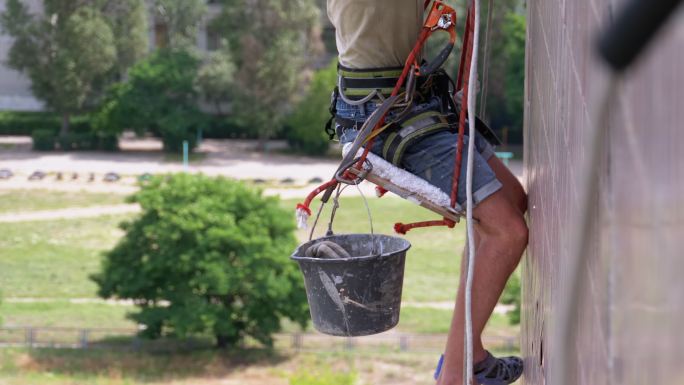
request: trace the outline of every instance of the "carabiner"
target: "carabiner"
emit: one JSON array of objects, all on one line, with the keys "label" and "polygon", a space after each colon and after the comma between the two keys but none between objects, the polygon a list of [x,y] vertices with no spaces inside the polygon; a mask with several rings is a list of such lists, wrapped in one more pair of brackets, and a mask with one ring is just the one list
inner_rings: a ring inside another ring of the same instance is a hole
[{"label": "carabiner", "polygon": [[425,41],[434,32],[438,30],[443,30],[449,33],[450,38],[447,44],[434,59],[420,66],[420,75],[424,76],[432,73],[441,67],[447,59],[454,47],[456,39],[456,22],[457,18],[456,11],[451,7],[438,0],[435,0],[423,26],[424,30],[427,34]]}]

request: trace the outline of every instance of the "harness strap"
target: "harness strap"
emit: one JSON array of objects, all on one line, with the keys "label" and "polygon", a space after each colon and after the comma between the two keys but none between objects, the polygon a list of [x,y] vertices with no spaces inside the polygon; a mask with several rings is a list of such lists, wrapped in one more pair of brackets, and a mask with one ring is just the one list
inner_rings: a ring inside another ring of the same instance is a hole
[{"label": "harness strap", "polygon": [[345,98],[355,101],[365,99],[372,94],[378,94],[388,98],[402,73],[403,68],[399,67],[378,68],[370,69],[351,69],[338,64],[338,83],[340,91]]},{"label": "harness strap", "polygon": [[387,137],[384,144],[382,152],[382,157],[394,165],[400,167],[403,156],[406,149],[421,138],[434,133],[451,129],[446,117],[437,111],[426,111],[415,116],[399,124]]}]

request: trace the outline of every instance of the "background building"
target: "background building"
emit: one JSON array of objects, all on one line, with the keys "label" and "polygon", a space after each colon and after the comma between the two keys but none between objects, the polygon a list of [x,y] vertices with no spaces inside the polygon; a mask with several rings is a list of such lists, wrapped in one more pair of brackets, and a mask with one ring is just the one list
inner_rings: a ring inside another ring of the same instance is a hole
[{"label": "background building", "polygon": [[[19,72],[9,68],[4,64],[13,41],[12,38],[4,34],[0,33],[0,110],[13,110],[34,111],[43,109],[43,103],[35,98],[32,94],[30,88],[30,81],[23,75]],[[42,1],[38,0],[25,0],[25,4],[29,6],[32,11],[40,13]],[[4,0],[0,1],[0,12],[4,12],[6,4]]]}]

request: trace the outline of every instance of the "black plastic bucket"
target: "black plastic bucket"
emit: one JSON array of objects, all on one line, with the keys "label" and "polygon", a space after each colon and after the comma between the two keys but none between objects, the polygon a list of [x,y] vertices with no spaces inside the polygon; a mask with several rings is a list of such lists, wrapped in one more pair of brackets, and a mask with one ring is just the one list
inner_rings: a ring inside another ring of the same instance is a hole
[{"label": "black plastic bucket", "polygon": [[[399,318],[406,252],[410,247],[410,243],[405,239],[386,235],[356,234],[344,234],[320,238],[301,245],[297,248],[291,258],[298,262],[304,277],[307,296],[314,327],[322,333],[338,336],[361,336],[379,333],[390,329],[398,324]],[[323,241],[332,241],[343,247],[353,258],[329,259],[304,257],[306,250],[313,245]]]}]

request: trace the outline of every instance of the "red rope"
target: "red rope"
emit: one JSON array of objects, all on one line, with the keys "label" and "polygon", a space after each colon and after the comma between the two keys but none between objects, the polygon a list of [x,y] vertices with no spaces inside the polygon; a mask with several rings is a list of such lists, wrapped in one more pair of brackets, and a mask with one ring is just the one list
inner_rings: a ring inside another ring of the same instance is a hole
[{"label": "red rope", "polygon": [[[464,141],[465,122],[467,114],[467,108],[463,108],[468,105],[468,92],[469,78],[464,75],[470,73],[471,62],[473,47],[473,41],[474,15],[469,8],[466,19],[466,26],[463,39],[464,43],[462,49],[459,69],[456,86],[456,90],[463,90],[459,120],[459,124],[456,155],[454,160],[455,165],[452,180],[452,186],[450,199],[451,207],[455,208],[457,204],[457,198],[462,160]],[[442,220],[428,221],[405,224],[401,223],[396,223],[394,227],[395,231],[400,234],[405,234],[412,229],[439,226],[446,226],[450,228],[454,228],[455,224],[451,219],[443,218]]]},{"label": "red rope", "polygon": [[463,90],[459,120],[457,147],[455,159],[455,166],[452,180],[451,201],[451,205],[454,209],[457,204],[457,196],[460,178],[464,140],[465,123],[467,114],[467,108],[469,97],[469,78],[464,74],[469,74],[472,61],[468,59],[472,57],[473,42],[471,38],[474,21],[474,15],[469,9],[466,20],[466,29],[464,33],[464,47],[462,48],[461,63],[459,70],[457,81],[457,90]]},{"label": "red rope", "polygon": [[404,235],[409,231],[415,228],[421,228],[439,226],[446,226],[452,229],[455,225],[455,222],[449,219],[445,218],[440,220],[417,222],[407,224],[399,223],[395,223],[394,228],[395,232]]},{"label": "red rope", "polygon": [[[474,20],[474,16],[471,12],[469,7],[467,15],[458,75],[456,86],[456,90],[463,90],[459,120],[458,138],[454,172],[452,180],[451,207],[455,208],[457,204],[457,195],[459,183],[466,115],[467,108],[462,108],[468,104],[468,79],[463,75],[470,72],[470,67],[473,45],[472,39]],[[406,61],[402,73],[394,87],[390,97],[398,95],[412,67],[419,68],[418,61],[425,42],[432,32],[429,28],[423,28],[417,42]],[[405,234],[412,229],[417,228],[437,226],[446,226],[453,229],[455,222],[445,217],[441,220],[428,221],[405,224],[396,222],[394,228],[397,233]],[[308,195],[303,204],[298,204],[297,208],[305,211],[311,216],[310,203],[321,192],[332,188],[338,184],[334,178],[318,187]],[[357,169],[361,169],[375,141],[375,136],[364,145],[364,150],[356,165]],[[375,131],[383,126],[388,112],[386,112],[371,131]],[[351,179],[355,178],[348,169],[343,176]],[[379,195],[383,195],[387,190],[378,185]],[[432,0],[424,0],[424,8],[426,9]]]}]

